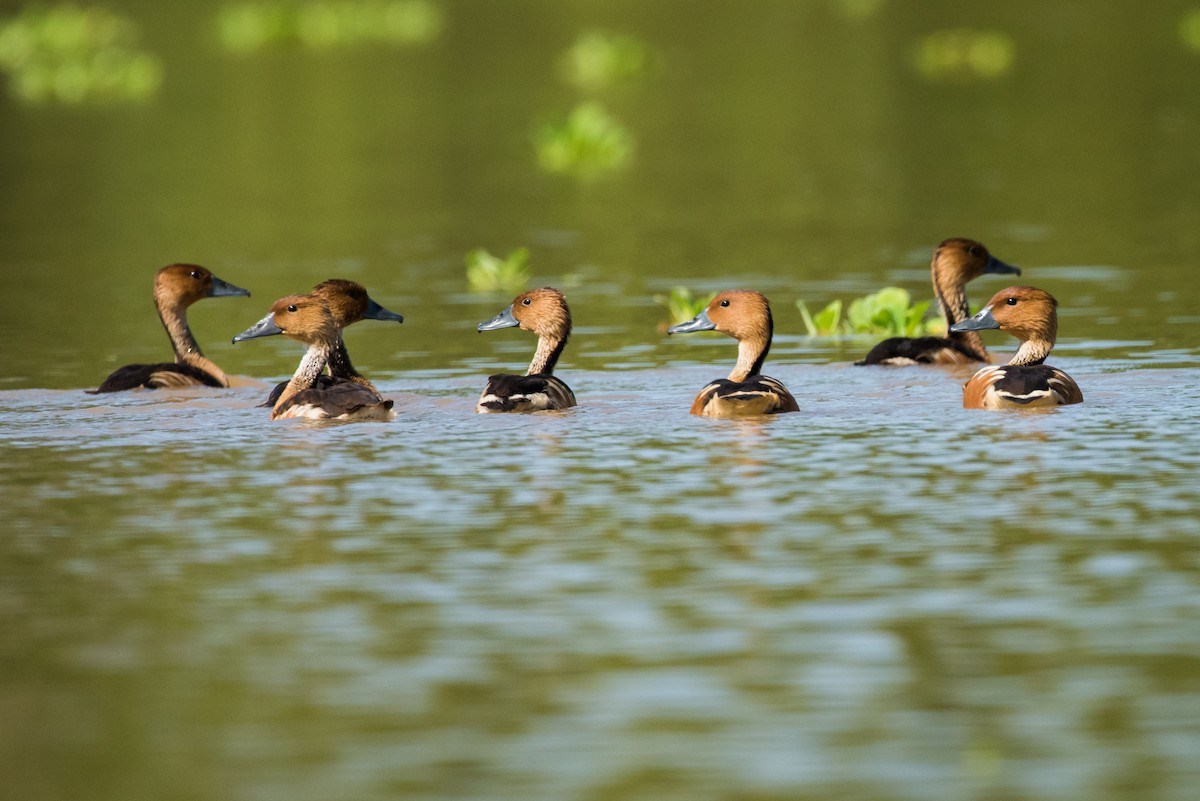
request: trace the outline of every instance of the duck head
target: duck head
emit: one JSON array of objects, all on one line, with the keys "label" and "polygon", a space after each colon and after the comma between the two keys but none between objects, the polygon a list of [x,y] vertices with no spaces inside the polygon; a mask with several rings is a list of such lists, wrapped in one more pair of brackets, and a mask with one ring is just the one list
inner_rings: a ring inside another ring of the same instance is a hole
[{"label": "duck head", "polygon": [[704,310],[699,313],[693,320],[670,327],[666,333],[672,334],[711,330],[716,330],[740,340],[770,340],[773,326],[768,300],[760,293],[749,290],[727,290],[716,295]]},{"label": "duck head", "polygon": [[154,288],[154,296],[157,301],[164,301],[169,305],[188,305],[206,297],[237,296],[250,296],[250,292],[224,281],[202,266],[190,264],[173,264],[162,268],[156,274]]},{"label": "duck head", "polygon": [[338,325],[344,327],[364,319],[403,322],[403,316],[384,308],[373,300],[362,285],[353,281],[342,279],[328,279],[315,286],[311,294],[325,302]]},{"label": "duck head", "polygon": [[995,329],[1003,330],[1022,340],[1041,340],[1053,342],[1056,336],[1057,322],[1057,300],[1045,291],[1030,286],[1012,286],[997,292],[976,315],[950,326],[950,332],[973,331]]},{"label": "duck head", "polygon": [[476,327],[479,332],[515,327],[535,333],[541,338],[565,340],[571,331],[571,316],[563,293],[556,289],[547,287],[527,291],[516,297],[510,306],[492,318],[481,323]]},{"label": "duck head", "polygon": [[325,302],[310,295],[291,295],[276,301],[267,315],[252,326],[233,338],[233,342],[279,334],[307,343],[322,341],[335,341],[340,330]]}]

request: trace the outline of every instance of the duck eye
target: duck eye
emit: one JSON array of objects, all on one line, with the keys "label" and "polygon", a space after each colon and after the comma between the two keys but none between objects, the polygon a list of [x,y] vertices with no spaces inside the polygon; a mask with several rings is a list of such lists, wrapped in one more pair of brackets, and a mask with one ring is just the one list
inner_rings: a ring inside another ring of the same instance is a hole
[{"label": "duck eye", "polygon": [[727,307],[730,305],[730,301],[727,299],[723,299],[725,300],[720,301],[719,306],[723,307]]},{"label": "duck eye", "polygon": [[189,274],[191,278],[197,279],[201,278],[200,272],[197,270],[192,270]]},{"label": "duck eye", "polygon": [[1018,304],[1018,299],[1014,297],[1010,297],[1005,300],[1008,306],[1014,306]]},{"label": "duck eye", "polygon": [[531,304],[531,298],[526,297],[522,301],[522,305],[526,306],[530,306]]},{"label": "duck eye", "polygon": [[980,251],[978,245],[972,245],[967,250],[968,254],[972,256],[980,256]]},{"label": "duck eye", "polygon": [[297,312],[297,306],[293,304],[287,307],[287,311],[290,312]]}]

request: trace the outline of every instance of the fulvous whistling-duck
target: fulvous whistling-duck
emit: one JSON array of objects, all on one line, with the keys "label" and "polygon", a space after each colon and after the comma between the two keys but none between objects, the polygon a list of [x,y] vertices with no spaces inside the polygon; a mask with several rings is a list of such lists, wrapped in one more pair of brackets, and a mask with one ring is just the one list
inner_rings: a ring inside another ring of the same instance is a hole
[{"label": "fulvous whistling-duck", "polygon": [[175,355],[175,363],[133,364],[121,367],[108,376],[98,389],[89,391],[93,394],[121,391],[141,387],[152,388],[178,388],[198,386],[229,387],[229,381],[225,373],[214,363],[203,355],[188,325],[186,311],[191,304],[206,297],[249,296],[249,292],[219,279],[204,267],[188,264],[173,264],[160,269],[155,276],[153,297],[159,317],[170,338]]},{"label": "fulvous whistling-duck", "polygon": [[490,376],[475,409],[478,413],[513,412],[528,412],[565,409],[576,405],[576,399],[569,386],[551,374],[568,341],[571,330],[571,316],[564,295],[557,289],[547,287],[529,291],[517,296],[507,309],[476,327],[479,332],[515,327],[535,333],[539,337],[537,349],[525,375],[499,374]]},{"label": "fulvous whistling-duck", "polygon": [[1020,274],[1020,269],[998,260],[979,242],[961,237],[944,240],[934,251],[931,264],[932,284],[939,307],[948,327],[948,337],[890,338],[877,344],[857,365],[888,364],[894,365],[966,363],[972,361],[990,361],[989,356],[978,334],[970,331],[953,331],[950,326],[968,317],[970,313],[965,288],[968,282],[984,274]]},{"label": "fulvous whistling-duck", "polygon": [[340,329],[326,302],[312,295],[291,295],[276,301],[270,313],[252,327],[234,337],[233,342],[281,333],[306,344],[308,348],[295,373],[272,408],[271,419],[298,418],[352,420],[390,420],[395,418],[392,400],[384,400],[374,389],[350,380],[338,380],[327,386],[318,386],[318,379],[338,341]]},{"label": "fulvous whistling-duck", "polygon": [[1018,351],[1007,365],[992,365],[979,370],[964,386],[963,408],[1002,409],[1048,407],[1083,402],[1082,392],[1074,380],[1061,370],[1044,364],[1056,340],[1057,326],[1057,301],[1048,292],[1028,286],[1015,286],[999,291],[978,314],[951,326],[951,331],[1005,330],[1022,341]]},{"label": "fulvous whistling-duck", "polygon": [[[320,375],[317,380],[317,387],[328,388],[338,379],[353,381],[375,390],[370,381],[356,370],[350,360],[341,331],[346,327],[361,320],[370,319],[403,323],[403,316],[385,309],[373,300],[361,284],[346,279],[327,279],[314,287],[310,295],[324,300],[339,329],[338,343],[330,354],[327,366],[330,375]],[[279,382],[261,406],[273,407],[289,382]]]},{"label": "fulvous whistling-duck", "polygon": [[738,340],[739,353],[737,362],[727,379],[718,379],[705,386],[696,398],[690,410],[692,414],[720,418],[740,417],[800,411],[797,402],[779,380],[759,374],[770,349],[773,332],[773,321],[767,298],[758,292],[746,290],[731,290],[719,293],[693,320],[668,328],[668,334],[713,330],[722,332]]}]

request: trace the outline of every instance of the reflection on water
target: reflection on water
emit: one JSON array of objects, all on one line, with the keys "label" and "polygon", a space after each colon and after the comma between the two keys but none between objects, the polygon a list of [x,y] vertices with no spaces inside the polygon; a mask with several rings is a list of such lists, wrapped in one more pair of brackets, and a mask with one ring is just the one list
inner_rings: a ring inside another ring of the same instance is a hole
[{"label": "reflection on water", "polygon": [[[1047,414],[992,414],[958,409],[958,377],[935,370],[875,370],[779,363],[773,373],[798,389],[802,413],[738,424],[690,417],[685,408],[712,368],[570,374],[583,405],[568,413],[525,417],[472,415],[477,380],[433,376],[434,394],[393,391],[401,417],[393,424],[268,423],[256,389],[101,397],[35,390],[0,393],[1,484],[9,501],[2,544],[5,753],[13,797],[152,797],[186,780],[192,798],[522,798],[869,797],[1188,798],[1198,776],[1200,568],[1195,557],[1200,379],[1195,369],[1107,371],[1103,362],[1070,364],[1089,402]],[[87,762],[123,766],[75,774],[61,768]]]}]

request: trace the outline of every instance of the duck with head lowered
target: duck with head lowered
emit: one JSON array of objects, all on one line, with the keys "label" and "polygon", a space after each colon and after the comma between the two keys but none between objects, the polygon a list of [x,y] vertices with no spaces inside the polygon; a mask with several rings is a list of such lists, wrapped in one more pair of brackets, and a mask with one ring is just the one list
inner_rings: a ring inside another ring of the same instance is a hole
[{"label": "duck with head lowered", "polygon": [[160,319],[169,336],[175,355],[174,363],[132,364],[119,368],[108,376],[98,389],[88,391],[94,394],[122,391],[137,388],[229,387],[229,379],[217,365],[204,356],[188,324],[186,311],[191,304],[208,297],[250,296],[248,291],[221,280],[204,267],[191,264],[173,264],[160,269],[155,276],[153,298]]},{"label": "duck with head lowered", "polygon": [[938,305],[948,327],[947,337],[893,337],[879,343],[856,365],[871,365],[956,364],[977,361],[987,362],[991,359],[978,334],[968,331],[955,331],[949,328],[970,315],[965,288],[968,282],[984,274],[1020,274],[1020,269],[997,259],[980,242],[963,238],[952,238],[944,241],[934,250],[931,265],[932,284]]},{"label": "duck with head lowered", "polygon": [[253,326],[233,338],[234,343],[247,339],[282,334],[307,345],[307,349],[292,378],[273,405],[271,419],[303,418],[364,421],[394,420],[393,401],[383,399],[374,388],[349,379],[335,379],[322,385],[318,379],[340,341],[341,328],[324,300],[311,294],[288,296],[277,301],[267,315]]},{"label": "duck with head lowered", "polygon": [[476,326],[479,332],[516,327],[538,334],[538,346],[525,375],[499,374],[490,376],[475,409],[478,413],[529,412],[566,409],[577,405],[574,393],[553,371],[569,339],[572,326],[571,316],[563,293],[554,288],[545,287],[522,293],[503,311]]},{"label": "duck with head lowered", "polygon": [[748,290],[728,290],[720,293],[691,321],[672,326],[666,333],[673,334],[713,330],[724,333],[738,340],[738,359],[728,378],[715,380],[704,387],[694,401],[690,410],[691,414],[719,418],[743,417],[800,411],[796,400],[779,380],[760,374],[773,338],[773,320],[767,298],[760,293]]},{"label": "duck with head lowered", "polygon": [[1007,365],[990,365],[976,372],[964,387],[963,408],[1000,409],[1015,409],[1049,407],[1081,403],[1084,397],[1077,383],[1062,370],[1045,364],[1057,336],[1057,300],[1046,291],[1026,286],[1012,286],[998,292],[979,313],[950,327],[952,331],[1004,330],[1021,340],[1020,348]]}]

